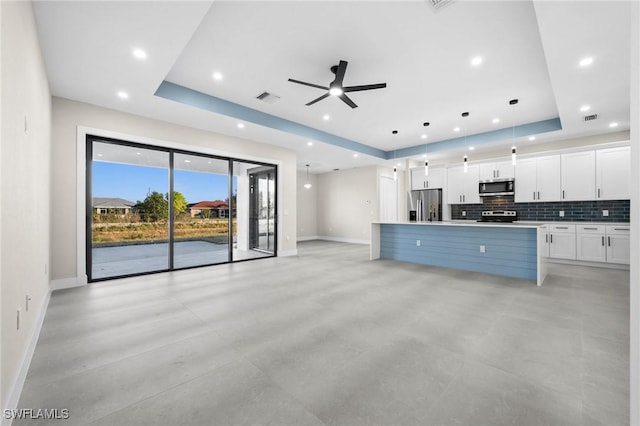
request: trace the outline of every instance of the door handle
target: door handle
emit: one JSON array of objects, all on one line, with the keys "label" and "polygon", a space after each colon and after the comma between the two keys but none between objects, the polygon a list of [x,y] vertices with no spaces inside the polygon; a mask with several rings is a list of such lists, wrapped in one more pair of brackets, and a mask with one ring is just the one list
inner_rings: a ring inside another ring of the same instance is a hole
[{"label": "door handle", "polygon": [[607,241],[609,248],[611,245],[611,241],[610,243],[611,238],[609,235],[607,238],[608,241]]},{"label": "door handle", "polygon": [[554,242],[553,241],[553,237],[552,239],[553,235],[551,233],[550,235],[550,243]]},{"label": "door handle", "polygon": [[536,200],[536,193],[534,190],[533,195],[533,200]]},{"label": "door handle", "polygon": [[549,241],[549,235],[547,234],[545,234],[545,242],[548,243]]},{"label": "door handle", "polygon": [[606,237],[602,236],[602,246],[606,245],[605,244],[605,240],[604,242],[605,238]]}]

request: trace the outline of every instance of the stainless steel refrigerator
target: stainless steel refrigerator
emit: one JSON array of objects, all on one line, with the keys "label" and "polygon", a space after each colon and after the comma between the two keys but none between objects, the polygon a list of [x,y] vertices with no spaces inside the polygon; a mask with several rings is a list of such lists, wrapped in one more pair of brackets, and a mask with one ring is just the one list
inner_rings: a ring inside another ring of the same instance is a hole
[{"label": "stainless steel refrigerator", "polygon": [[424,190],[414,190],[408,191],[408,200],[409,220],[421,222],[424,221],[442,221],[442,189],[426,189]]}]

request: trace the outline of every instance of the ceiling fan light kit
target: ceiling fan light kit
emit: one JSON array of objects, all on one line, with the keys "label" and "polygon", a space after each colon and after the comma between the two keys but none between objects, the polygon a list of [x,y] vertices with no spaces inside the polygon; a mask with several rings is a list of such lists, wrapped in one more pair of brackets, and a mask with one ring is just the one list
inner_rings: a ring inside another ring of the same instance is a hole
[{"label": "ceiling fan light kit", "polygon": [[299,84],[324,90],[327,92],[326,93],[307,103],[306,106],[310,106],[330,96],[334,96],[337,97],[352,108],[357,108],[357,105],[345,94],[351,92],[361,91],[385,88],[387,83],[383,83],[354,86],[343,86],[343,82],[348,62],[346,61],[340,60],[338,65],[335,65],[330,68],[332,73],[337,77],[330,83],[328,87],[289,78],[288,81]]}]

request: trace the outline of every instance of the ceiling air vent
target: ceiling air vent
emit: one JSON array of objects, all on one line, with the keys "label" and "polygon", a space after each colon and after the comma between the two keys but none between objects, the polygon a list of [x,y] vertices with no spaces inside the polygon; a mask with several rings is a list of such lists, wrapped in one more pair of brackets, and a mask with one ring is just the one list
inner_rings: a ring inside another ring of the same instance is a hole
[{"label": "ceiling air vent", "polygon": [[436,10],[441,8],[452,2],[454,0],[428,0]]},{"label": "ceiling air vent", "polygon": [[280,99],[280,96],[264,91],[263,93],[259,94],[256,98],[265,102],[272,104],[276,102]]},{"label": "ceiling air vent", "polygon": [[599,115],[597,114],[590,114],[592,115],[588,115],[584,116],[584,121],[590,121],[595,120],[599,118]]}]

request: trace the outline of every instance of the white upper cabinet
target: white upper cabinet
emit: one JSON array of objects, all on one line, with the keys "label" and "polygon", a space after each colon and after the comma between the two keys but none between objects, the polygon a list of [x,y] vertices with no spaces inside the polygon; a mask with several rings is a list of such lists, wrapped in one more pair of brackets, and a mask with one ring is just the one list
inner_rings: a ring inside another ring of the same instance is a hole
[{"label": "white upper cabinet", "polygon": [[448,204],[476,204],[480,203],[479,190],[479,165],[469,165],[466,174],[463,166],[447,168],[447,198]]},{"label": "white upper cabinet", "polygon": [[579,201],[594,200],[596,195],[596,156],[595,151],[586,151],[561,155],[562,185],[562,201]]},{"label": "white upper cabinet", "polygon": [[515,170],[515,202],[561,201],[561,192],[560,155],[552,155],[543,157],[531,158],[518,160]]},{"label": "white upper cabinet", "polygon": [[630,198],[630,147],[615,148],[596,150],[596,199],[601,200],[621,200]]},{"label": "white upper cabinet", "polygon": [[430,167],[428,176],[425,175],[424,167],[420,167],[411,169],[411,190],[434,189],[440,189],[444,187],[445,175],[445,169],[442,167]]},{"label": "white upper cabinet", "polygon": [[502,161],[504,162],[488,163],[484,163],[479,165],[479,180],[505,179],[510,179],[514,178],[514,167],[511,161]]}]

